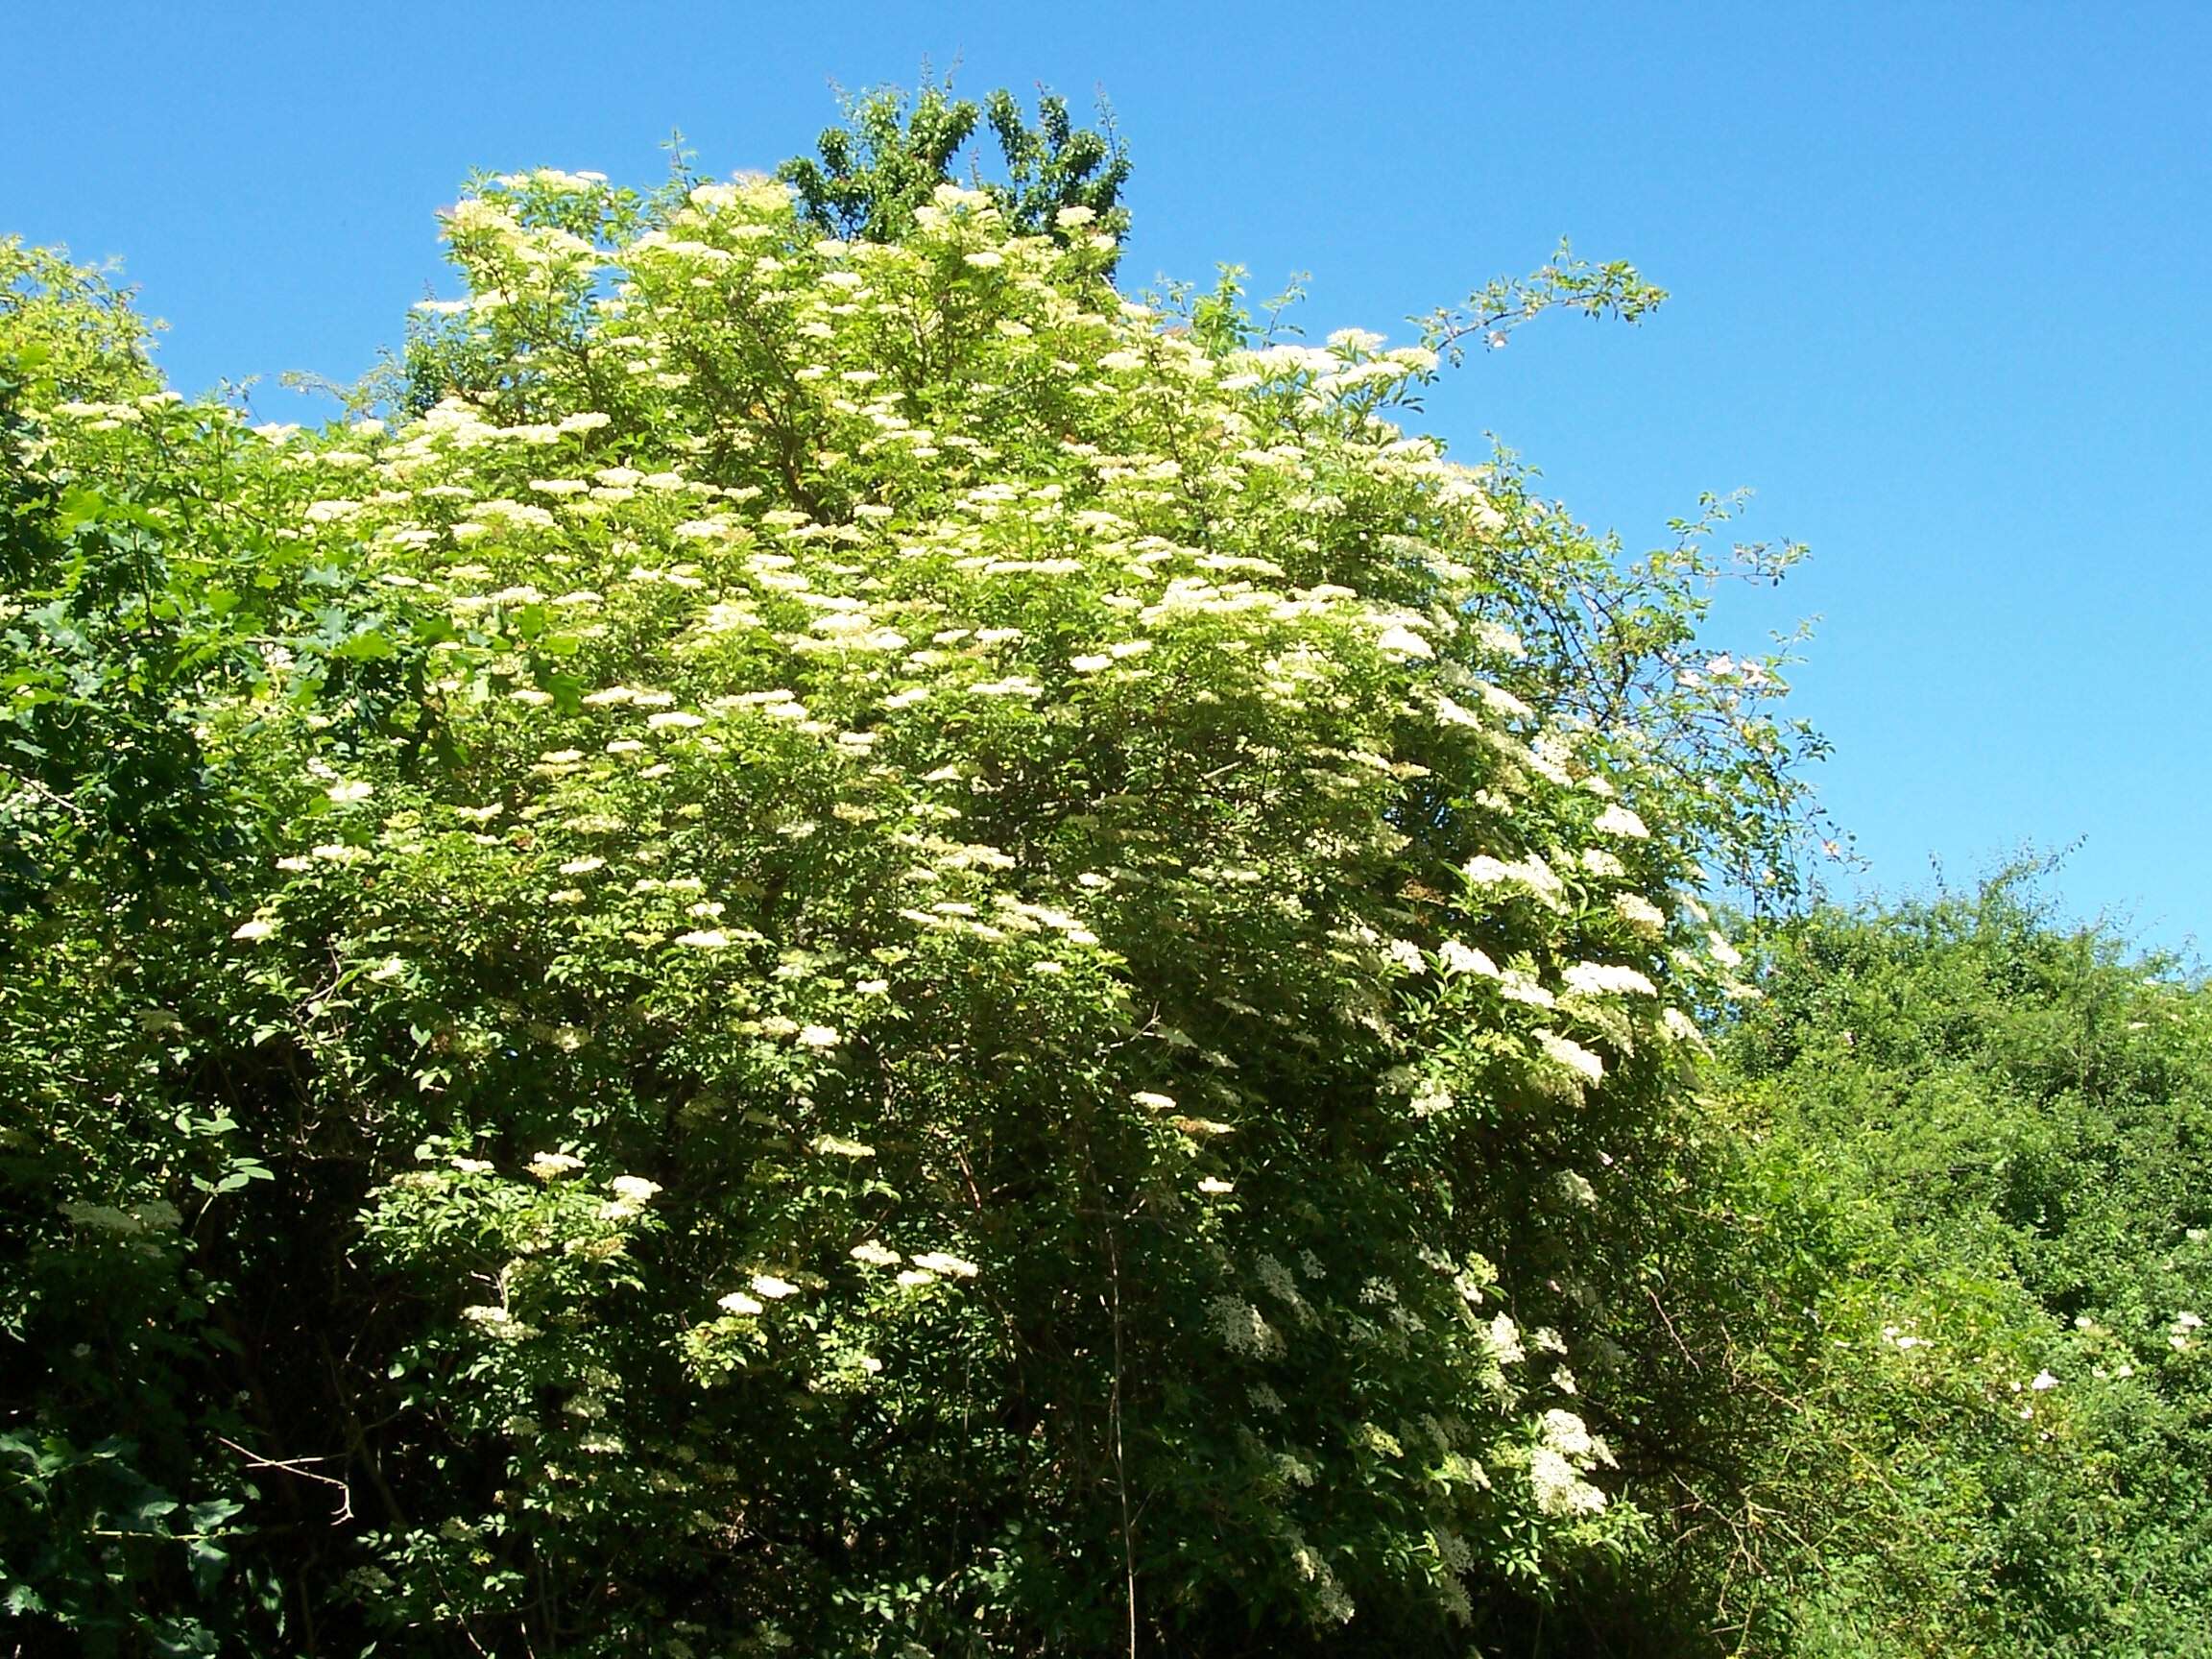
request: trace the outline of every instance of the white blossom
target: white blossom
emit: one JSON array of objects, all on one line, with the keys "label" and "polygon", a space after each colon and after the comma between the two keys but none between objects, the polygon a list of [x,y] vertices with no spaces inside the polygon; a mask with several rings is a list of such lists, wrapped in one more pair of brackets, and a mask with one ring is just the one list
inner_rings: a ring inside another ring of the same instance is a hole
[{"label": "white blossom", "polygon": [[1646,839],[1649,832],[1640,816],[1624,805],[1616,803],[1608,805],[1596,821],[1594,828],[1600,832],[1634,839]]},{"label": "white blossom", "polygon": [[909,1257],[915,1266],[928,1272],[955,1278],[966,1279],[975,1277],[979,1270],[974,1263],[956,1256],[942,1252],[928,1252]]},{"label": "white blossom", "polygon": [[1456,940],[1447,940],[1440,946],[1438,953],[1444,970],[1450,974],[1474,973],[1490,977],[1498,977],[1500,971],[1488,955],[1479,949],[1468,946]]},{"label": "white blossom", "polygon": [[1601,1082],[1604,1074],[1603,1061],[1599,1056],[1570,1039],[1551,1031],[1544,1030],[1536,1033],[1537,1044],[1551,1059],[1592,1083]]}]

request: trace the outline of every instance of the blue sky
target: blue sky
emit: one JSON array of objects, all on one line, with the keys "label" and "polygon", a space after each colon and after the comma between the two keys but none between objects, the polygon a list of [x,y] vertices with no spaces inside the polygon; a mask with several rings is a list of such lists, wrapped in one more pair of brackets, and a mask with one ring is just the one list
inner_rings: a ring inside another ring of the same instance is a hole
[{"label": "blue sky", "polygon": [[1408,334],[1403,319],[1540,261],[1563,233],[1587,256],[1631,258],[1675,298],[1639,329],[1550,319],[1459,373],[1431,403],[1431,426],[1472,453],[1494,432],[1545,470],[1548,491],[1642,549],[1705,491],[1757,490],[1742,535],[1810,541],[1815,558],[1778,592],[1737,595],[1719,613],[1720,644],[1821,616],[1793,701],[1836,744],[1819,782],[1885,891],[1924,888],[1934,858],[1960,885],[2022,847],[2080,844],[2050,887],[2074,914],[2110,913],[2167,948],[2212,936],[2211,539],[2203,492],[2212,475],[2212,8],[2190,4],[1603,4],[1487,11],[1462,5],[680,5],[79,6],[14,0],[0,86],[0,229],[125,261],[150,310],[171,322],[161,359],[185,392],[257,373],[268,417],[301,417],[277,372],[357,376],[441,272],[433,214],[470,169],[554,164],[650,181],[677,127],[710,171],[766,167],[804,148],[835,111],[828,84],[913,84],[925,57],[970,92],[1046,82],[1080,103],[1106,91],[1136,156],[1132,282],[1245,263],[1262,291],[1310,272],[1309,332],[1355,324]]}]

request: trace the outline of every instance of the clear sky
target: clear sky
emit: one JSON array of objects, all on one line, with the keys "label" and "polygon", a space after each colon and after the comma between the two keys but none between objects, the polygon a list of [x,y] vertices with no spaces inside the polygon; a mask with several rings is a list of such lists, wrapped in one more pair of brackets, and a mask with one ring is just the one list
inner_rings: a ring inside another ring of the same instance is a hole
[{"label": "clear sky", "polygon": [[1639,329],[1551,318],[1462,371],[1431,404],[1431,426],[1474,455],[1493,431],[1546,472],[1548,493],[1643,549],[1703,491],[1757,490],[1743,536],[1805,540],[1815,557],[1781,591],[1731,601],[1720,644],[1819,614],[1794,702],[1836,744],[1820,785],[1885,891],[1925,888],[1934,857],[1956,886],[2022,847],[2080,844],[2051,886],[2074,914],[2110,913],[2167,948],[2212,938],[2212,5],[2039,4],[723,4],[195,5],[0,0],[0,229],[122,260],[170,331],[160,355],[181,391],[261,373],[255,405],[272,419],[307,413],[277,372],[358,376],[442,272],[433,215],[469,170],[554,164],[651,182],[678,127],[709,171],[764,168],[804,148],[835,111],[829,84],[913,84],[925,58],[974,95],[1000,84],[1109,95],[1135,156],[1133,282],[1245,263],[1262,291],[1310,272],[1309,331],[1356,324],[1409,335],[1403,319],[1541,260],[1563,233],[1592,258],[1629,257],[1676,297]]}]

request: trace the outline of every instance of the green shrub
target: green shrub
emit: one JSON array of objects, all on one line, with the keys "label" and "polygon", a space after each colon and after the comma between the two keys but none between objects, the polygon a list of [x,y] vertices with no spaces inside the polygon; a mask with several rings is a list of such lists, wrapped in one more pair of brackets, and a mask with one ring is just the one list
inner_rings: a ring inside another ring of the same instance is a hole
[{"label": "green shrub", "polygon": [[1818,910],[1777,935],[1762,982],[1768,996],[1743,1012],[1726,1046],[1774,1211],[1828,1217],[1810,1246],[1808,1317],[1794,1345],[1777,1321],[1767,1356],[1791,1382],[1801,1431],[1777,1443],[1767,1503],[1827,1523],[1800,1568],[1826,1580],[1818,1595],[1836,1650],[2119,1655],[2192,1651],[2205,1607],[2207,1399],[2196,1322],[2208,1300],[2206,1096],[2212,1086],[2206,998],[2158,959],[2139,960],[2107,929],[2063,927],[2032,897],[2023,870],[1965,896],[1857,913]]},{"label": "green shrub", "polygon": [[[1501,463],[1466,468],[1396,424],[1458,338],[1559,304],[1636,314],[1655,298],[1628,268],[1567,264],[1483,292],[1407,347],[1351,330],[1308,347],[1255,334],[1235,287],[1142,304],[1114,290],[1111,215],[1044,192],[1103,189],[1050,111],[1013,195],[942,182],[849,241],[781,183],[683,179],[651,197],[553,170],[484,180],[445,219],[468,296],[426,305],[385,417],[301,433],[153,390],[109,301],[54,263],[13,266],[10,589],[0,617],[0,812],[23,829],[0,950],[9,1380],[0,1395],[7,1595],[34,1629],[121,1651],[1093,1653],[1701,1647],[1712,1575],[1668,1565],[1696,1461],[1740,1412],[1696,1391],[1728,1326],[1704,1291],[1728,1233],[1701,1188],[1716,1131],[1695,1096],[1696,1011],[1736,994],[1732,952],[1692,897],[1700,856],[1779,888],[1803,733],[1769,717],[1775,665],[1696,651],[1712,511],[1665,553],[1626,565]],[[32,360],[56,317],[107,384],[65,383]]]}]

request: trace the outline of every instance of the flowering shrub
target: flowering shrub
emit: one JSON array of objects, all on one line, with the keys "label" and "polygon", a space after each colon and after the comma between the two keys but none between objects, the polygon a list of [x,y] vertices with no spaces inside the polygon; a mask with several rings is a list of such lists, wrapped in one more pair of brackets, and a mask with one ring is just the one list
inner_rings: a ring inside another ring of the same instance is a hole
[{"label": "flowering shrub", "polygon": [[[204,1651],[382,1642],[413,1651],[1064,1653],[1345,1641],[1386,1651],[1461,1652],[1469,1628],[1640,1548],[1667,1497],[1622,1452],[1665,1437],[1635,1407],[1671,1359],[1627,1279],[1666,1214],[1700,1011],[1736,993],[1735,955],[1695,899],[1700,854],[1776,884],[1798,734],[1767,715],[1776,665],[1696,651],[1698,541],[1625,568],[1503,463],[1466,467],[1397,423],[1462,324],[1404,346],[1354,329],[1304,346],[1254,334],[1234,292],[1140,304],[1108,280],[1119,243],[1080,202],[1027,228],[984,192],[941,183],[886,240],[829,237],[784,183],[687,180],[647,197],[586,173],[486,178],[445,219],[465,293],[423,304],[397,407],[309,433],[172,398],[133,368],[94,386],[55,365],[57,271],[11,249],[9,436],[23,478],[0,660],[12,694],[0,805],[31,850],[0,947],[0,1084],[30,1112],[6,1143],[14,1332],[31,1357],[0,1454],[57,1464],[18,1530],[84,1519],[8,1580],[18,1611]],[[69,665],[129,649],[169,758],[145,777],[57,738],[108,705]],[[1479,324],[1632,293],[1563,266],[1474,304]],[[103,1460],[147,1505],[120,1528],[89,1472]],[[149,851],[135,806],[154,803],[179,827]]]}]

